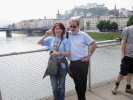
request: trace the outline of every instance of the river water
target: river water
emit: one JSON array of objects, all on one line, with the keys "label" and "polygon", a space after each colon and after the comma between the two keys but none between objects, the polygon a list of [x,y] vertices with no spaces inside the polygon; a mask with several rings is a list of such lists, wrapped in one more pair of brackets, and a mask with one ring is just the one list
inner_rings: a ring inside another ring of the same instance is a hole
[{"label": "river water", "polygon": [[0,32],[0,54],[3,53],[7,53],[20,51],[24,51],[38,49],[42,48],[41,46],[37,44],[37,42],[40,38],[42,36],[28,36],[25,34],[12,34],[12,37],[6,37],[6,33],[4,32]]},{"label": "river water", "polygon": [[[42,65],[44,62],[46,65],[47,60],[42,60],[44,59],[40,59],[44,56],[46,56],[46,59],[49,57],[48,52],[41,52],[43,53],[39,53],[28,56],[24,55],[0,58],[0,85],[2,96],[2,100],[32,100],[46,96],[52,94],[51,89],[49,77],[46,77],[43,81],[42,79],[42,75],[44,67]],[[92,73],[91,82],[92,84],[96,84],[100,82],[109,80],[110,79],[115,78],[117,74],[119,69],[120,57],[120,53],[119,46],[114,46],[116,47],[108,47],[97,49],[93,55],[91,59],[91,75]],[[5,32],[0,32],[0,54],[1,54],[24,51],[34,50],[44,48],[36,43],[42,37],[40,36],[28,36],[25,34],[12,34],[12,38],[7,38]],[[73,82],[69,76],[67,75],[66,89],[67,91],[75,88]],[[26,61],[34,62],[34,66],[28,66],[29,62]],[[20,65],[18,62],[16,62],[19,61],[20,57],[21,57],[25,58],[21,61]],[[37,60],[41,62],[39,62],[35,61]],[[17,61],[13,60],[15,59],[16,60],[17,59]],[[21,63],[24,62],[24,66],[23,63]]]}]

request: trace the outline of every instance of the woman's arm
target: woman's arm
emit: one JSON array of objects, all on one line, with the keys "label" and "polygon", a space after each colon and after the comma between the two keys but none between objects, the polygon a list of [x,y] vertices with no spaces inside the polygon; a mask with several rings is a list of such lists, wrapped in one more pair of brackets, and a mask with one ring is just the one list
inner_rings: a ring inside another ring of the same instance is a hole
[{"label": "woman's arm", "polygon": [[45,34],[37,43],[37,44],[41,45],[43,41],[46,37],[52,33],[52,32],[53,31],[49,30],[48,31],[47,30]]},{"label": "woman's arm", "polygon": [[70,51],[64,52],[58,52],[54,51],[49,55],[54,56],[66,56],[70,55]]}]

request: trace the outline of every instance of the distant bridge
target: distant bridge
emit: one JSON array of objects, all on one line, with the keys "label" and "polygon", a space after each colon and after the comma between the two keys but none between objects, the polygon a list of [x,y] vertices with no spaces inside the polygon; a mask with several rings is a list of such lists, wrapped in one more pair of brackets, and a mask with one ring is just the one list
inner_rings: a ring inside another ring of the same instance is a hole
[{"label": "distant bridge", "polygon": [[12,37],[12,35],[11,31],[26,31],[28,36],[32,36],[34,32],[35,33],[44,33],[49,29],[47,28],[26,28],[22,29],[8,28],[0,28],[0,31],[6,31],[6,36],[8,37]]}]

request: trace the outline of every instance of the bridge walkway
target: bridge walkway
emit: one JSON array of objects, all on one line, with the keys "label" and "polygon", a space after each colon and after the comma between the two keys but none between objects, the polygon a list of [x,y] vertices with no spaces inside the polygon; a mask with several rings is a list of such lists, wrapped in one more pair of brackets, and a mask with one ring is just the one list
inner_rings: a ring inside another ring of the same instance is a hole
[{"label": "bridge walkway", "polygon": [[[117,94],[115,94],[115,95],[111,93],[111,90],[114,85],[114,83],[113,83],[103,86],[92,89],[92,91],[91,92],[87,91],[86,94],[86,100],[133,100],[133,94],[130,94],[125,92],[125,87],[126,81],[124,78],[121,82],[119,87],[118,90]],[[75,93],[74,95],[70,95],[65,97],[65,100],[78,100],[77,97],[77,96]],[[133,81],[132,83],[132,88],[133,86]],[[54,99],[50,99],[48,100],[52,100]]]}]

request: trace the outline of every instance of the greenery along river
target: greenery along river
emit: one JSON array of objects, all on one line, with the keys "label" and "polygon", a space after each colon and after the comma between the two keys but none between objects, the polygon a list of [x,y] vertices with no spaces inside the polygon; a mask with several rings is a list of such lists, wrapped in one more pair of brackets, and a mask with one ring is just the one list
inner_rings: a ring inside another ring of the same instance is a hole
[{"label": "greenery along river", "polygon": [[101,40],[108,40],[115,39],[121,36],[123,34],[121,33],[95,33],[87,32],[91,37],[95,39],[100,41]]},{"label": "greenery along river", "polygon": [[[90,32],[85,32],[94,39],[101,41],[102,40],[108,40],[115,39],[121,36],[123,34],[121,33],[105,33],[107,32],[103,33],[105,32],[102,33],[98,32],[100,33]],[[21,31],[15,31],[12,33],[25,34],[27,34],[25,32]]]}]

